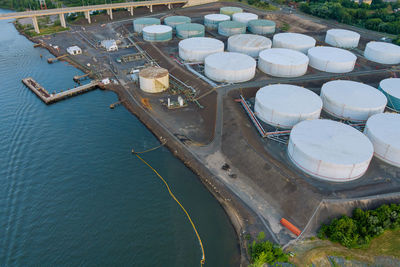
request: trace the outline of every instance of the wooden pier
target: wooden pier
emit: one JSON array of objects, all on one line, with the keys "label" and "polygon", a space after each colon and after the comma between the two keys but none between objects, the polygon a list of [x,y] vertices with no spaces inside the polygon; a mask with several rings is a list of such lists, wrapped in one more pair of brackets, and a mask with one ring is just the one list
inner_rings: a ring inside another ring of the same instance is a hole
[{"label": "wooden pier", "polygon": [[62,92],[54,94],[49,93],[49,92],[32,78],[28,77],[23,79],[22,82],[32,91],[46,104],[51,104],[62,100],[73,96],[87,92],[96,88],[100,83],[97,81],[93,81],[88,84],[84,85]]},{"label": "wooden pier", "polygon": [[48,58],[47,60],[49,64],[51,64],[55,61],[63,58],[68,56],[68,54],[66,54],[53,58]]},{"label": "wooden pier", "polygon": [[73,80],[76,82],[78,82],[83,78],[89,77],[88,76],[92,73],[90,72],[82,75],[77,75],[73,77]]}]

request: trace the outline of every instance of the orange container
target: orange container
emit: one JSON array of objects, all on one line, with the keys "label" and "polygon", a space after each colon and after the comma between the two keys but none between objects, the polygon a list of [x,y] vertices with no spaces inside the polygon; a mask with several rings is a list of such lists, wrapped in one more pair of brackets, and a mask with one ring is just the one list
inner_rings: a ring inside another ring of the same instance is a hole
[{"label": "orange container", "polygon": [[301,234],[301,231],[295,226],[287,220],[283,218],[280,221],[280,223],[288,229],[293,233],[298,236]]}]

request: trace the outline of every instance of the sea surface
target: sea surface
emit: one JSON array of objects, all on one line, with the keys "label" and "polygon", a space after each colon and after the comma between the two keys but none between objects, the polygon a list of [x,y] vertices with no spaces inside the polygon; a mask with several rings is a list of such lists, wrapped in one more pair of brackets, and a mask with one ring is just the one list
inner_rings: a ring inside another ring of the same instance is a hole
[{"label": "sea surface", "polygon": [[[21,83],[21,79],[31,76],[51,92],[65,90],[74,86],[73,76],[82,72],[64,62],[48,64],[45,59],[52,56],[43,48],[33,48],[33,44],[18,33],[9,21],[0,21],[0,266],[199,266],[201,255],[199,244],[191,226],[181,209],[170,197],[163,184],[148,167],[131,154],[131,149],[142,150],[157,146],[159,142],[145,126],[122,106],[112,110],[108,108],[110,104],[117,101],[117,96],[111,92],[97,90],[47,106]],[[234,230],[222,208],[191,171],[187,168],[164,147],[142,156],[168,181],[173,191],[191,215],[201,236],[206,251],[206,266],[232,266],[238,264],[239,252]]]}]

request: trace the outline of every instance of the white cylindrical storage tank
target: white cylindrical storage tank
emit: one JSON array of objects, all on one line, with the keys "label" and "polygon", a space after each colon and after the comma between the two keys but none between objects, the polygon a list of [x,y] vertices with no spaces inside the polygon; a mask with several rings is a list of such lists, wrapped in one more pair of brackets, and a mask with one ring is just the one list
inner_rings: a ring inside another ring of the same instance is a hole
[{"label": "white cylindrical storage tank", "polygon": [[172,29],[170,26],[160,25],[154,25],[150,26],[147,26],[143,28],[143,38],[145,41],[154,42],[163,42],[168,41],[172,39]]},{"label": "white cylindrical storage tank", "polygon": [[194,37],[204,37],[205,33],[205,28],[203,25],[195,23],[184,23],[186,24],[181,24],[176,26],[176,36],[179,38],[184,39]]},{"label": "white cylindrical storage tank", "polygon": [[360,37],[360,36],[361,35],[356,32],[348,30],[340,29],[331,29],[326,32],[325,42],[330,45],[337,47],[346,48],[356,48],[358,45]]},{"label": "white cylindrical storage tank", "polygon": [[400,112],[400,78],[389,78],[381,81],[379,85],[379,90],[380,90],[384,93],[388,100],[387,106],[392,109],[398,112]]},{"label": "white cylindrical storage tank", "polygon": [[275,32],[276,24],[274,21],[262,19],[258,19],[256,20],[252,20],[248,22],[248,28],[251,33],[262,35],[271,34]]},{"label": "white cylindrical storage tank", "polygon": [[298,86],[286,84],[275,84],[273,85],[265,86],[257,91],[254,109],[256,116],[265,122],[273,126],[288,129],[292,128],[296,124],[304,120],[319,119],[322,107],[322,102],[319,96],[310,90]]},{"label": "white cylindrical storage tank", "polygon": [[168,89],[169,85],[169,75],[168,70],[158,67],[149,67],[142,69],[139,73],[139,81],[141,90],[148,93],[159,93]]},{"label": "white cylindrical storage tank", "polygon": [[375,62],[383,64],[399,64],[400,62],[400,46],[394,44],[383,42],[378,42],[372,41],[367,44],[364,52],[364,56],[368,59]]},{"label": "white cylindrical storage tank", "polygon": [[294,50],[281,48],[272,48],[259,52],[258,68],[263,72],[272,76],[281,77],[298,77],[304,75],[307,71],[309,59],[307,56],[300,52]]},{"label": "white cylindrical storage tank", "polygon": [[354,54],[346,50],[338,48],[333,47],[329,47],[319,46],[321,47],[316,47],[309,49],[308,53],[309,61],[309,65],[314,68],[318,70],[333,73],[344,73],[351,72],[354,68],[357,58]]},{"label": "white cylindrical storage tank", "polygon": [[296,50],[303,53],[307,54],[307,51],[311,48],[315,46],[316,42],[316,40],[312,37],[303,34],[295,33],[278,33],[273,36],[273,47],[276,48],[284,48]]},{"label": "white cylindrical storage tank", "polygon": [[226,6],[228,7],[221,7],[220,9],[220,13],[222,14],[231,16],[236,13],[242,13],[243,11],[243,9],[238,7]]},{"label": "white cylindrical storage tank", "polygon": [[247,26],[247,25],[249,21],[258,19],[258,15],[257,15],[253,13],[241,12],[243,13],[236,13],[232,15],[232,20],[235,21],[243,23]]},{"label": "white cylindrical storage tank", "polygon": [[386,113],[380,113],[382,114],[377,114],[370,117],[367,122],[364,131],[365,134],[369,139],[372,143],[374,147],[374,155],[385,162],[400,168],[400,114]]},{"label": "white cylindrical storage tank", "polygon": [[367,170],[373,155],[373,146],[366,136],[351,126],[338,122],[330,120],[316,119],[318,120],[309,120],[303,121],[295,125],[292,130],[290,135],[288,147],[288,155],[294,164],[306,173],[314,177],[333,182],[344,182],[354,180],[362,176]]},{"label": "white cylindrical storage tank", "polygon": [[242,34],[246,33],[246,25],[243,23],[235,21],[225,21],[218,24],[218,32],[220,35],[228,37],[237,34]]},{"label": "white cylindrical storage tank", "polygon": [[272,43],[270,39],[263,36],[252,34],[237,34],[239,35],[234,35],[228,38],[227,45],[227,50],[230,52],[237,52],[241,53],[246,54],[253,57],[258,57],[260,51],[271,48]]},{"label": "white cylindrical storage tank", "polygon": [[345,80],[336,80],[325,83],[322,87],[320,95],[323,102],[323,110],[333,116],[342,119],[353,121],[365,121],[372,115],[383,112],[387,103],[387,100],[383,93],[371,86],[357,82]]},{"label": "white cylindrical storage tank", "polygon": [[216,39],[205,37],[196,37],[194,38],[190,38],[183,40],[179,42],[179,54],[180,58],[186,61],[193,62],[204,62],[204,59],[209,55],[225,51],[224,50],[224,43],[221,41]]},{"label": "white cylindrical storage tank", "polygon": [[169,16],[164,19],[164,24],[165,24],[173,28],[174,29],[176,29],[176,26],[181,24],[190,23],[191,23],[191,18],[186,16]]},{"label": "white cylindrical storage tank", "polygon": [[230,16],[222,14],[209,14],[204,16],[204,26],[209,30],[214,30],[218,29],[218,24],[224,21],[230,21]]},{"label": "white cylindrical storage tank", "polygon": [[207,56],[205,59],[204,71],[206,76],[211,79],[218,82],[229,82],[227,83],[243,82],[247,81],[253,78],[255,74],[256,65],[256,61],[250,56],[239,53],[231,52],[220,52],[222,53],[217,53]]},{"label": "white cylindrical storage tank", "polygon": [[143,28],[147,26],[155,25],[159,25],[161,24],[160,19],[156,18],[141,18],[133,20],[133,24],[134,32],[141,33],[142,33]]}]

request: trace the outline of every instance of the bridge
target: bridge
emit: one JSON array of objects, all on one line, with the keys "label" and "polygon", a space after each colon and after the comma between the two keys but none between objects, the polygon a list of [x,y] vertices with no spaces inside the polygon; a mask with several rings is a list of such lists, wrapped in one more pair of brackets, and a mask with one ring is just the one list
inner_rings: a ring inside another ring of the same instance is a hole
[{"label": "bridge", "polygon": [[169,9],[174,4],[187,4],[190,0],[152,0],[148,1],[130,2],[109,4],[84,6],[74,7],[60,8],[41,10],[19,12],[9,13],[0,14],[0,20],[11,19],[28,18],[32,18],[34,28],[36,33],[40,33],[37,17],[44,16],[55,15],[59,15],[60,21],[62,27],[66,28],[65,14],[72,13],[84,13],[85,17],[88,21],[88,23],[91,23],[90,15],[91,11],[106,10],[111,19],[113,19],[113,10],[118,9],[127,9],[133,17],[134,8],[139,7],[145,7],[149,8],[151,13],[153,5],[166,5]]}]

